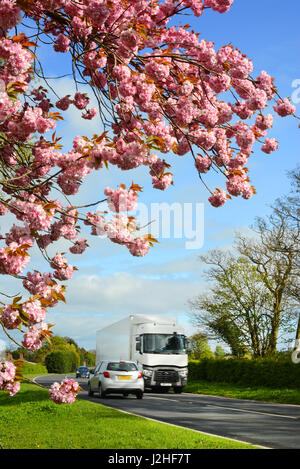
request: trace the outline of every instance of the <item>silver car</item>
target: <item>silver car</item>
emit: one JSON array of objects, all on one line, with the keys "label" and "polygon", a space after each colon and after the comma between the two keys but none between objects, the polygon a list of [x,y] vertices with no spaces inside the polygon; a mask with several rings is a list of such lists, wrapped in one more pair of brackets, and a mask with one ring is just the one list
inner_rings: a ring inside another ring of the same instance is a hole
[{"label": "silver car", "polygon": [[106,360],[98,364],[88,382],[88,393],[91,397],[95,392],[99,393],[100,397],[105,397],[109,394],[122,394],[126,397],[130,394],[135,394],[138,399],[143,399],[144,383],[143,376],[135,362],[129,361]]}]

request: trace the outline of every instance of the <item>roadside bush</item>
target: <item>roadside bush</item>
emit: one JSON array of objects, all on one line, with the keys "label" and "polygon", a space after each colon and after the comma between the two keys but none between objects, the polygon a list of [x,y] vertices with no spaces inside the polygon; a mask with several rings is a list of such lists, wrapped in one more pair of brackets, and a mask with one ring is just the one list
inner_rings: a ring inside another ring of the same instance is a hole
[{"label": "roadside bush", "polygon": [[78,354],[72,351],[65,351],[59,350],[48,354],[45,358],[45,364],[47,368],[48,373],[56,373],[60,374],[65,373],[74,372],[79,365],[79,359]]},{"label": "roadside bush", "polygon": [[47,368],[48,373],[63,373],[67,372],[67,362],[66,355],[64,352],[60,351],[56,351],[49,354],[45,357],[45,364]]},{"label": "roadside bush", "polygon": [[70,351],[66,353],[70,354],[69,355],[70,364],[70,368],[69,371],[74,372],[75,372],[78,367],[80,363],[80,356],[77,352],[73,351]]},{"label": "roadside bush", "polygon": [[260,386],[281,388],[285,387],[292,388],[300,388],[300,365],[294,364],[289,360],[267,359],[257,359],[247,360],[231,358],[227,359],[221,359],[191,360],[189,363],[189,380],[203,380],[219,382],[223,382],[253,386]]},{"label": "roadside bush", "polygon": [[206,376],[206,359],[201,359],[203,360],[189,360],[188,367],[189,375],[189,379],[192,380],[200,380],[207,379]]}]

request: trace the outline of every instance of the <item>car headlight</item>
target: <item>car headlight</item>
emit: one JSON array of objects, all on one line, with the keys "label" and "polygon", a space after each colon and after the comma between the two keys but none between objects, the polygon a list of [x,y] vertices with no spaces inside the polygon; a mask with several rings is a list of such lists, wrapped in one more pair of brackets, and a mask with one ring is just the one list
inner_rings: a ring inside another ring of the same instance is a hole
[{"label": "car headlight", "polygon": [[151,371],[153,370],[144,369],[143,372],[144,376],[149,377],[151,377],[153,372]]}]

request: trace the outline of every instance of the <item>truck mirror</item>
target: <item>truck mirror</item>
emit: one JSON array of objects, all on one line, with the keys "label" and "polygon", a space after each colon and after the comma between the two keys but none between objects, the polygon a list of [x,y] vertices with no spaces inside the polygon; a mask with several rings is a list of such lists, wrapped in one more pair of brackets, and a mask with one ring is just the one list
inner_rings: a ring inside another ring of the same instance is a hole
[{"label": "truck mirror", "polygon": [[141,349],[141,342],[136,342],[136,351],[139,351],[140,353]]}]

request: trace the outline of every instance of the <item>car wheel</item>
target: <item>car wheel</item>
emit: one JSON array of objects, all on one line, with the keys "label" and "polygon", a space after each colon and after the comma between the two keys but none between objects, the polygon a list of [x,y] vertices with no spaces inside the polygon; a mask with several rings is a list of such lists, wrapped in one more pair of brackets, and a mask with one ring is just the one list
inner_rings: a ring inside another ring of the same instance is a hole
[{"label": "car wheel", "polygon": [[99,386],[99,394],[100,398],[105,398],[106,396],[106,392],[102,390],[102,387],[100,383]]},{"label": "car wheel", "polygon": [[93,396],[94,394],[94,392],[92,391],[90,383],[88,383],[88,394],[89,396]]},{"label": "car wheel", "polygon": [[137,399],[142,399],[143,397],[143,392],[142,391],[138,391],[136,394]]}]

